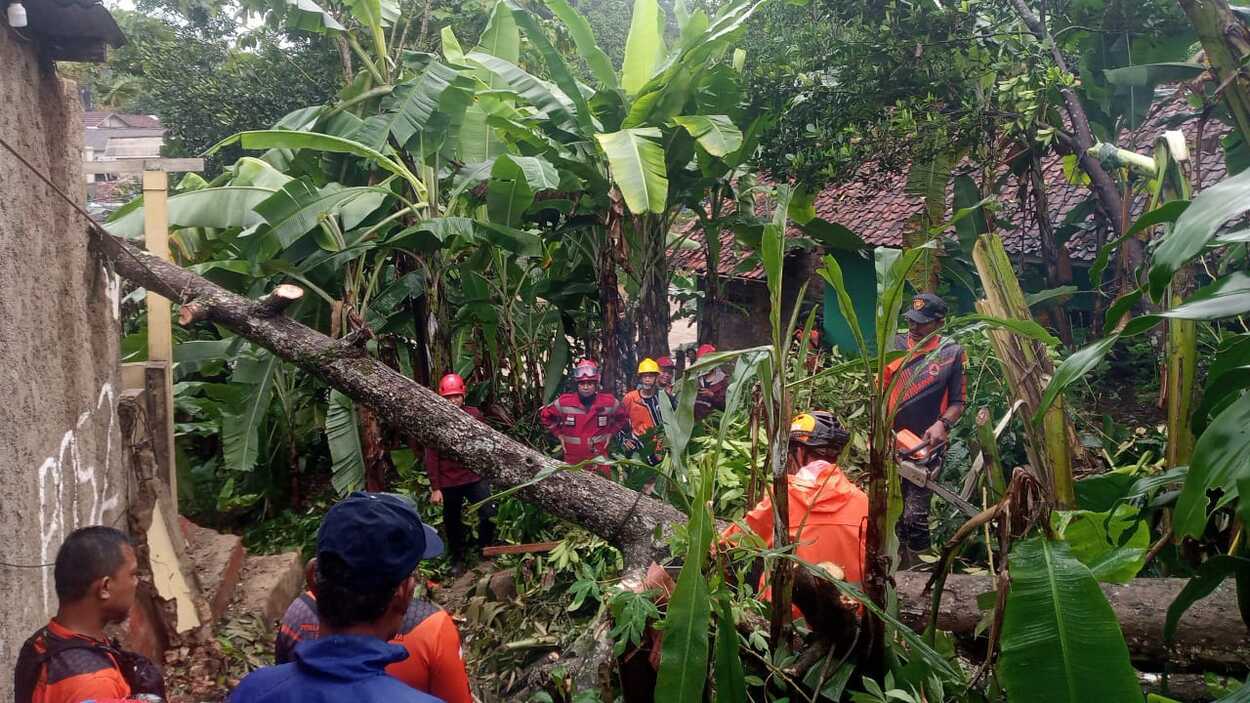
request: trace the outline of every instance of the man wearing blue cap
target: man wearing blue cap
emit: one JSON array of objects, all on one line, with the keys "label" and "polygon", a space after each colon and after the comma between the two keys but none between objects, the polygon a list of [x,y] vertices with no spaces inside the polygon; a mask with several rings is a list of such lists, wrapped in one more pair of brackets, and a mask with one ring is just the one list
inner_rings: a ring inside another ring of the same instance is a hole
[{"label": "man wearing blue cap", "polygon": [[291,663],[260,669],[247,676],[229,696],[230,703],[312,703],[346,701],[362,703],[442,703],[439,699],[416,690],[386,674],[386,666],[409,656],[404,646],[387,643],[401,628],[416,586],[415,570],[419,561],[439,555],[444,548],[434,528],[422,523],[413,505],[398,495],[356,492],[328,510],[318,534],[316,575],[311,587],[316,597],[320,619],[320,637],[296,646]]}]

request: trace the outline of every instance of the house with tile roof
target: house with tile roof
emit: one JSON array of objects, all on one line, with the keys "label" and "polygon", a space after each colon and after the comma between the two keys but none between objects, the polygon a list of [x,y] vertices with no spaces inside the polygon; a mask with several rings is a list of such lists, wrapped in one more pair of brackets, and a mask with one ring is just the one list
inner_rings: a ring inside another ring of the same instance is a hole
[{"label": "house with tile roof", "polygon": [[[848,228],[862,239],[867,248],[853,251],[817,246],[791,248],[786,257],[787,275],[799,277],[788,289],[809,282],[805,306],[823,304],[821,318],[826,340],[845,349],[853,345],[853,337],[837,307],[833,292],[815,272],[825,254],[833,255],[840,264],[861,322],[873,320],[876,278],[870,250],[877,247],[903,248],[905,235],[913,230],[924,209],[923,198],[907,191],[907,172],[883,172],[872,162],[861,165],[849,179],[828,186],[814,198],[817,217]],[[1082,292],[1067,307],[1071,310],[1088,309],[1093,301],[1087,271],[1107,238],[1106,227],[1096,213],[1087,186],[1069,179],[1062,155],[1050,154],[1041,161],[1050,224],[1061,241],[1062,268],[1072,271],[1072,283]],[[768,295],[758,256],[738,242],[732,228],[720,232],[721,256],[717,269],[725,301],[715,310],[701,310],[701,316],[717,315],[718,340],[704,340],[741,347],[768,341]],[[1224,179],[1226,172],[1220,139],[1230,130],[1215,120],[1203,121],[1175,88],[1161,89],[1150,114],[1139,129],[1123,132],[1118,146],[1149,155],[1155,140],[1167,130],[1180,129],[1189,143],[1194,181],[1204,188]],[[1036,208],[1017,177],[1003,165],[998,170],[1004,175],[996,200],[996,229],[1028,290],[1042,290],[1042,242]],[[672,269],[699,278],[704,288],[708,272],[701,231],[690,231],[690,245],[670,252]],[[957,307],[971,308],[972,292],[958,285],[952,292]],[[786,236],[798,241],[810,241],[799,227],[791,225]],[[1145,208],[1144,198],[1131,203],[1130,223]],[[953,214],[954,188],[948,184],[946,218]],[[953,230],[947,233],[946,250],[958,249]],[[955,175],[976,170],[966,162],[953,169]],[[783,315],[788,315],[794,301],[787,296]]]},{"label": "house with tile roof", "polygon": [[[83,116],[83,144],[82,157],[84,162],[108,160],[146,159],[160,158],[166,132],[157,116],[98,111],[84,111]],[[111,203],[122,199],[114,194],[123,183],[116,175],[105,174],[88,174],[85,179],[88,184],[88,200],[92,203]]]}]

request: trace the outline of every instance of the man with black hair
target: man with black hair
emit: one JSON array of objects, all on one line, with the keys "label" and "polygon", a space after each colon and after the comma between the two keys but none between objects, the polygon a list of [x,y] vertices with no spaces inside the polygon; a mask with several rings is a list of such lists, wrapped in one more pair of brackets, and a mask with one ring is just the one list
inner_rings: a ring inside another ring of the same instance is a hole
[{"label": "man with black hair", "polygon": [[90,699],[118,699],[145,693],[164,696],[163,684],[154,665],[140,655],[122,650],[116,641],[110,641],[105,634],[105,626],[126,620],[134,602],[138,579],[138,564],[134,550],[125,534],[111,527],[91,526],[70,533],[59,548],[54,565],[54,579],[59,611],[48,623],[23,644],[15,670],[16,703],[76,703]]},{"label": "man with black hair", "polygon": [[415,570],[419,561],[439,555],[444,548],[434,528],[422,523],[412,502],[393,494],[355,492],[328,510],[318,534],[315,575],[312,585],[320,618],[318,638],[300,643],[292,652],[293,662],[258,670],[246,677],[230,695],[231,703],[308,703],[351,701],[358,703],[440,703],[439,699],[421,692],[386,674],[386,667],[410,656],[404,646],[387,642],[402,629],[416,586]]}]

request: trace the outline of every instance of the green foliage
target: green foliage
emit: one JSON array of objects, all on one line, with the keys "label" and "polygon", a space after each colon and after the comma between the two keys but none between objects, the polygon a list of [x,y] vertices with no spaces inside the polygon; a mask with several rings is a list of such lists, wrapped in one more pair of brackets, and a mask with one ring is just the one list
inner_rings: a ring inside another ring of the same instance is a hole
[{"label": "green foliage", "polygon": [[1137,701],[1141,696],[1125,643],[1112,610],[1091,571],[1075,557],[1067,544],[1036,536],[1017,543],[1011,551],[1010,564],[1012,578],[1003,625],[999,675],[1011,703],[1031,701]]}]

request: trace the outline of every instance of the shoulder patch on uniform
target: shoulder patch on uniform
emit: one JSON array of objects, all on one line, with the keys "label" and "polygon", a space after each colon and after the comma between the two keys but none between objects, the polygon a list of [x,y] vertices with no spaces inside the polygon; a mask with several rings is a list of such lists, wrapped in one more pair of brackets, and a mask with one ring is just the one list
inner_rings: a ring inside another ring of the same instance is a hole
[{"label": "shoulder patch on uniform", "polygon": [[50,685],[80,675],[88,674],[108,669],[116,668],[114,661],[104,652],[88,647],[75,647],[55,654],[48,660],[46,681]]}]

